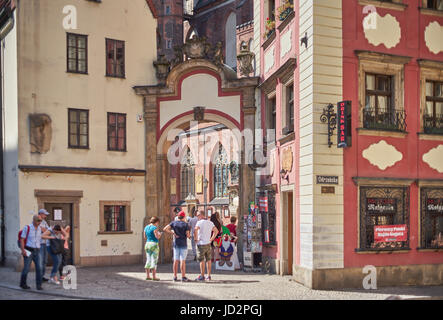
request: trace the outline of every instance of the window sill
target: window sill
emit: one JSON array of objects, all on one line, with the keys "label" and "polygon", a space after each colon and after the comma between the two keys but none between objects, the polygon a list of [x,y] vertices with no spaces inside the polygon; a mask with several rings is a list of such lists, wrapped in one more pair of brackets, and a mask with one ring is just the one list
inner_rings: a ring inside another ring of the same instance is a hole
[{"label": "window sill", "polygon": [[133,231],[126,231],[110,232],[104,231],[100,231],[96,233],[99,235],[118,235],[133,234]]},{"label": "window sill", "polygon": [[407,137],[408,133],[409,132],[394,131],[379,129],[375,129],[357,128],[358,135],[371,136],[391,137],[398,138],[403,138]]},{"label": "window sill", "polygon": [[433,16],[443,17],[443,11],[434,9],[424,8],[419,8],[421,14]]},{"label": "window sill", "polygon": [[122,76],[110,75],[105,75],[105,77],[109,78],[113,78],[125,80],[126,78],[126,76]]},{"label": "window sill", "polygon": [[289,142],[294,141],[295,137],[295,133],[294,132],[290,132],[292,133],[289,133],[279,139],[278,142],[281,144],[279,145],[283,145]]},{"label": "window sill", "polygon": [[69,71],[67,69],[66,73],[71,74],[85,75],[89,75],[89,73],[87,72],[83,72]]},{"label": "window sill", "polygon": [[276,37],[276,31],[275,31],[263,42],[262,46],[264,51],[265,50],[266,50],[275,39]]},{"label": "window sill", "polygon": [[384,254],[403,253],[409,253],[411,250],[411,248],[398,248],[396,249],[355,249],[355,252],[358,254]]},{"label": "window sill", "polygon": [[126,153],[129,151],[125,150],[111,150],[109,149],[106,151],[111,152],[115,152]]},{"label": "window sill", "polygon": [[420,132],[416,134],[419,136],[419,140],[428,140],[439,141],[443,141],[443,134],[430,134],[428,133]]},{"label": "window sill", "polygon": [[418,246],[417,251],[422,252],[443,252],[443,247],[437,248],[423,248],[419,247]]},{"label": "window sill", "polygon": [[398,10],[399,11],[404,11],[408,6],[407,4],[399,3],[395,3],[382,1],[374,0],[359,0],[358,2],[359,4],[364,6],[368,5],[372,5],[376,7],[388,9]]},{"label": "window sill", "polygon": [[91,149],[88,147],[80,147],[68,146],[68,149],[73,150],[83,150],[88,151]]},{"label": "window sill", "polygon": [[282,32],[285,27],[292,21],[295,15],[295,11],[294,10],[282,21],[280,21],[280,23],[278,27],[277,27],[280,32]]}]

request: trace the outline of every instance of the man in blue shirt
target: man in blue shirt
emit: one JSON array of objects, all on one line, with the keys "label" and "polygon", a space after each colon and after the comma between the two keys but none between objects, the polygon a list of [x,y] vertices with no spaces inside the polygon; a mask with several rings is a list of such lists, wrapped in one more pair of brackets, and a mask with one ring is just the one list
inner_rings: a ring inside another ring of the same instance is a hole
[{"label": "man in blue shirt", "polygon": [[29,272],[31,262],[34,261],[36,273],[36,284],[37,290],[42,290],[41,264],[40,261],[40,251],[42,236],[42,230],[40,226],[42,219],[37,215],[33,215],[33,223],[24,227],[21,234],[20,239],[21,252],[24,258],[24,266],[23,270],[21,274],[20,287],[23,289],[31,289],[27,284],[27,276]]},{"label": "man in blue shirt", "polygon": [[189,225],[185,220],[186,215],[182,210],[178,215],[178,220],[172,222],[167,226],[164,229],[165,232],[174,235],[174,243],[173,247],[174,255],[174,261],[173,268],[174,276],[173,280],[177,281],[178,264],[180,260],[180,266],[182,277],[182,281],[185,282],[189,281],[186,275],[186,267],[187,245],[187,241],[190,237],[190,229]]}]

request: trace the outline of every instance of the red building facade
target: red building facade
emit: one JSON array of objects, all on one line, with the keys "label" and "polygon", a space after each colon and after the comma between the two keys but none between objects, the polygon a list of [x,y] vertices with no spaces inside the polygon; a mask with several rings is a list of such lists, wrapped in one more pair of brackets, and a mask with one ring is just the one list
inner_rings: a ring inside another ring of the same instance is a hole
[{"label": "red building facade", "polygon": [[[260,1],[260,26],[261,123],[264,130],[275,130],[276,138],[267,139],[269,173],[262,172],[260,190],[275,207],[263,213],[271,222],[272,241],[267,244],[265,233],[263,256],[271,270],[281,274],[292,274],[297,281],[314,288],[362,287],[364,266],[375,266],[379,285],[441,284],[443,263],[443,44],[443,5],[439,1],[395,0],[390,2],[370,0],[296,1],[292,2],[276,1]],[[348,101],[350,112],[344,124],[348,130],[348,146],[337,148],[337,130],[328,136],[328,125],[320,120],[330,103],[336,113],[339,101]],[[289,15],[280,22],[279,14],[289,7]]]}]

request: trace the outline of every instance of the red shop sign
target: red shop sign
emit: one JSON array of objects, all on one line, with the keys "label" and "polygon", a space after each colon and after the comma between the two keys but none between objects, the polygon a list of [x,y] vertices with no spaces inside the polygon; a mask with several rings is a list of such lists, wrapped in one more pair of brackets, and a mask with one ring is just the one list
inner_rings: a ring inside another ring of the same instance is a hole
[{"label": "red shop sign", "polygon": [[374,226],[374,241],[378,243],[379,242],[390,242],[407,241],[407,233],[408,235],[407,225],[381,225],[377,226]]},{"label": "red shop sign", "polygon": [[268,201],[267,197],[260,197],[259,200],[259,210],[263,212],[268,212]]}]

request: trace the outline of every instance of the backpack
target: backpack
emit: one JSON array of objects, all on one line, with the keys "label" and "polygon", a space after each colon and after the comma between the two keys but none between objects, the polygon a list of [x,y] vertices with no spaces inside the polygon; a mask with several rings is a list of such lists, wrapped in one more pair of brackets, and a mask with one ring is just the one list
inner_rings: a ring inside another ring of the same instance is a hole
[{"label": "backpack", "polygon": [[[21,236],[23,229],[19,231],[18,235],[18,239],[17,243],[19,248],[21,248],[21,244],[20,239],[21,241]],[[27,231],[25,239],[25,247],[26,245],[29,234],[30,230],[30,226],[28,225]]]}]

